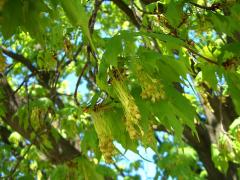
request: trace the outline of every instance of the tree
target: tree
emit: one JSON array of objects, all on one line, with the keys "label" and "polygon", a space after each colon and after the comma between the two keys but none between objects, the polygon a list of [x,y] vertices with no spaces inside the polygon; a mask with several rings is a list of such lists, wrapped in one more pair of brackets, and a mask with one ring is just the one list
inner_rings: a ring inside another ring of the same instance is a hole
[{"label": "tree", "polygon": [[147,0],[97,0],[91,1],[81,0],[1,0],[0,5],[1,39],[0,58],[0,177],[8,179],[34,179],[80,179],[115,179],[120,176],[131,179],[139,179],[139,175],[134,175],[135,170],[141,168],[144,159],[133,163],[127,168],[120,168],[117,163],[123,159],[125,151],[130,150],[138,154],[138,147],[150,148],[154,152],[153,161],[156,166],[155,179],[173,177],[180,179],[238,179],[240,175],[239,165],[240,161],[240,72],[239,59],[240,45],[239,18],[240,5],[239,1],[197,1],[173,0],[169,1]]}]

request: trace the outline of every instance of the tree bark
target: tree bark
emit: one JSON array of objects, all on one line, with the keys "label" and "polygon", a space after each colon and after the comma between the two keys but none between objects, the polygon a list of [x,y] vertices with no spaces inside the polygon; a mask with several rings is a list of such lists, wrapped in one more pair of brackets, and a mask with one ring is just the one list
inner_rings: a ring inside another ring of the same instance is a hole
[{"label": "tree bark", "polygon": [[199,139],[199,141],[197,141],[197,138],[193,136],[191,131],[189,128],[185,128],[184,135],[187,139],[187,143],[194,148],[197,152],[199,156],[200,161],[202,162],[208,173],[208,179],[211,180],[225,180],[229,179],[217,169],[214,164],[212,160],[211,149],[211,143],[209,134],[208,130],[203,126],[205,125],[200,125],[198,126],[197,127],[197,131]]}]

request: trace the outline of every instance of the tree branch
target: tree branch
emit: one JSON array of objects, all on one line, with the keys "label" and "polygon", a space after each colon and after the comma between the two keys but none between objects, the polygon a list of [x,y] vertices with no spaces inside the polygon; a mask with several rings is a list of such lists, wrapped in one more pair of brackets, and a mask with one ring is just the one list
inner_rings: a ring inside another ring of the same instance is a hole
[{"label": "tree branch", "polygon": [[199,159],[204,163],[204,167],[205,167],[208,173],[208,178],[209,180],[213,180],[218,179],[227,180],[227,176],[226,178],[215,166],[212,160],[211,149],[211,143],[208,130],[205,128],[203,124],[200,124],[196,126],[197,134],[198,132],[199,141],[196,140],[198,139],[194,136],[193,135],[191,130],[187,127],[184,130],[184,136],[186,137],[187,141],[188,144],[194,148],[197,152],[199,156]]},{"label": "tree branch", "polygon": [[19,62],[27,67],[33,74],[37,73],[37,68],[34,66],[32,64],[29,59],[28,59],[21,55],[9,50],[3,46],[0,46],[0,48],[5,55],[13,59],[18,62]]},{"label": "tree branch", "polygon": [[74,98],[75,102],[79,107],[80,104],[77,97],[78,88],[79,86],[83,75],[88,66],[88,62],[86,62],[81,72],[81,73],[78,78],[75,89],[74,94]]},{"label": "tree branch", "polygon": [[194,50],[187,46],[184,46],[187,50],[195,55],[199,56],[200,57],[208,62],[212,64],[218,65],[219,64],[215,61],[204,56],[200,54]]},{"label": "tree branch", "polygon": [[[112,0],[123,12],[127,15],[132,23],[138,28],[142,27],[140,26],[142,25],[138,23],[142,21],[137,17],[136,18],[133,12],[128,6],[129,5],[125,4],[122,0]],[[136,19],[137,18],[139,19]]]},{"label": "tree branch", "polygon": [[92,34],[94,29],[94,27],[96,20],[97,14],[103,1],[104,0],[95,0],[93,13],[92,14],[89,20],[89,28],[90,34]]},{"label": "tree branch", "polygon": [[205,6],[203,6],[193,2],[190,2],[188,3],[196,7],[203,9],[212,11],[216,11],[216,10],[221,8],[222,5],[219,3],[215,3],[210,6],[211,7]]},{"label": "tree branch", "polygon": [[11,170],[9,175],[6,177],[4,178],[8,179],[12,179],[13,177],[13,176],[18,168],[20,164],[25,157],[28,153],[30,149],[32,146],[32,144],[30,144],[27,149],[23,155],[18,158],[20,159],[17,159],[17,162],[13,169]]},{"label": "tree branch", "polygon": [[159,0],[140,0],[146,5],[147,5],[158,1]]},{"label": "tree branch", "polygon": [[[0,105],[3,105],[5,114],[1,116],[1,119],[15,131],[19,133],[25,138],[29,140],[31,140],[31,136],[32,130],[30,127],[24,128],[20,121],[19,117],[15,115],[18,109],[21,104],[20,100],[15,96],[13,95],[13,91],[7,82],[6,78],[4,78],[1,74],[0,79],[0,91],[3,92],[3,96],[0,100],[3,103]],[[61,163],[72,160],[73,159],[78,156],[81,156],[81,153],[76,149],[65,139],[57,132],[57,130],[50,126],[49,125],[47,130],[43,130],[45,135],[52,146],[52,147],[53,148],[44,150],[44,152],[48,158],[51,162],[56,164]],[[36,138],[36,139],[33,143],[39,148],[42,143],[42,139],[40,138]],[[54,132],[55,136],[51,133]],[[57,134],[58,138],[55,138]]]}]

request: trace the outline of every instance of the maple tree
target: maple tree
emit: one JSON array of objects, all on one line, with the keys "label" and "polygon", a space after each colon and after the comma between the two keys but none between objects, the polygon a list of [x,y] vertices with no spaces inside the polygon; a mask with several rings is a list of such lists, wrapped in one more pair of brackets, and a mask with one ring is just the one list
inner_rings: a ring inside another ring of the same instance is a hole
[{"label": "maple tree", "polygon": [[0,0],[0,6],[0,163],[0,177],[8,179],[115,179],[122,176],[126,179],[140,179],[139,174],[132,174],[137,169],[141,169],[144,158],[137,162],[131,162],[130,167],[122,168],[117,165],[127,150],[139,154],[138,147],[149,148],[153,151],[153,162],[156,166],[155,180],[171,177],[181,179],[238,179],[240,175],[240,68],[239,64],[240,40],[239,26],[240,22],[240,1],[206,0],[92,0]]}]

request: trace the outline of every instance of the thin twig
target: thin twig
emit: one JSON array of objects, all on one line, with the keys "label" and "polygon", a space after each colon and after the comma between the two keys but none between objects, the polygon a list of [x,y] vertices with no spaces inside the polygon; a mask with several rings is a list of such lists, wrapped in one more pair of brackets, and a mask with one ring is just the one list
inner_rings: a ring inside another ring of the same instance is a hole
[{"label": "thin twig", "polygon": [[32,146],[32,144],[30,144],[28,148],[24,154],[19,158],[16,164],[12,170],[11,170],[10,174],[6,177],[4,178],[8,179],[11,179],[15,173],[18,168],[20,164],[27,154]]},{"label": "thin twig", "polygon": [[29,78],[33,76],[33,74],[31,74],[26,77],[24,79],[20,85],[18,87],[13,93],[14,96],[21,88],[24,84],[25,83],[29,80]]},{"label": "thin twig", "polygon": [[5,68],[7,69],[4,73],[5,76],[7,76],[10,71],[14,68],[15,64],[16,63],[13,63],[9,65]]},{"label": "thin twig", "polygon": [[84,73],[88,66],[88,62],[86,62],[83,68],[79,77],[78,78],[75,89],[74,94],[74,99],[75,103],[79,106],[80,104],[77,98],[77,93],[79,85],[80,85],[81,79]]},{"label": "thin twig", "polygon": [[159,15],[164,13],[161,12],[155,12],[157,11],[153,12],[149,12],[142,9],[135,3],[132,4],[136,7],[136,9],[142,13],[143,13],[144,16],[144,14],[151,15]]},{"label": "thin twig", "polygon": [[216,10],[221,8],[221,4],[219,3],[215,3],[210,6],[211,7],[205,6],[203,6],[193,2],[190,2],[188,3],[194,6],[205,10],[216,11]]},{"label": "thin twig", "polygon": [[129,18],[132,23],[139,29],[141,28],[141,25],[142,23],[139,24],[139,21],[141,21],[140,19],[136,19],[136,17],[135,17],[133,12],[124,1],[120,0],[110,0],[115,4],[117,4],[115,5],[119,7],[118,8],[124,12]]},{"label": "thin twig", "polygon": [[5,55],[15,60],[16,61],[21,63],[27,67],[32,73],[37,73],[37,68],[34,66],[32,64],[30,60],[26,58],[22,55],[16,53],[7,49],[6,47],[2,46],[0,46],[0,48]]},{"label": "thin twig", "polygon": [[158,136],[156,132],[155,131],[154,136],[156,140],[159,144],[159,147],[162,143],[162,142]]},{"label": "thin twig", "polygon": [[73,96],[73,94],[69,94],[57,92],[56,94],[61,96],[65,96],[69,97]]},{"label": "thin twig", "polygon": [[97,14],[103,1],[101,0],[95,0],[93,13],[92,14],[89,20],[89,30],[90,34],[92,34],[94,30],[94,26],[96,21]]},{"label": "thin twig", "polygon": [[194,54],[200,57],[208,62],[212,64],[218,65],[219,64],[215,61],[202,55],[198,53],[194,50],[187,46],[184,46],[185,48]]},{"label": "thin twig", "polygon": [[[89,20],[89,29],[90,35],[92,35],[94,31],[94,26],[96,22],[97,16],[97,14],[100,9],[101,5],[103,1],[104,0],[95,0],[94,7],[94,9],[91,16]],[[92,50],[90,45],[88,45],[87,50],[91,52],[92,55],[95,60],[94,75],[95,73],[95,76],[98,71],[98,60],[96,52],[95,52]]]},{"label": "thin twig", "polygon": [[76,63],[76,59],[79,54],[81,51],[83,47],[83,44],[80,44],[77,50],[73,56],[73,57],[74,58],[70,59],[63,64],[61,68],[63,69],[64,68],[69,65],[72,61],[75,61]]},{"label": "thin twig", "polygon": [[113,164],[116,169],[120,174],[122,177],[125,177],[125,175],[123,171],[123,169],[119,168],[117,164],[115,163],[113,163]]},{"label": "thin twig", "polygon": [[140,19],[137,15],[134,7],[134,3],[133,0],[131,0],[130,3],[131,9],[136,20],[137,20],[138,24],[140,24],[141,26],[142,23]]}]

